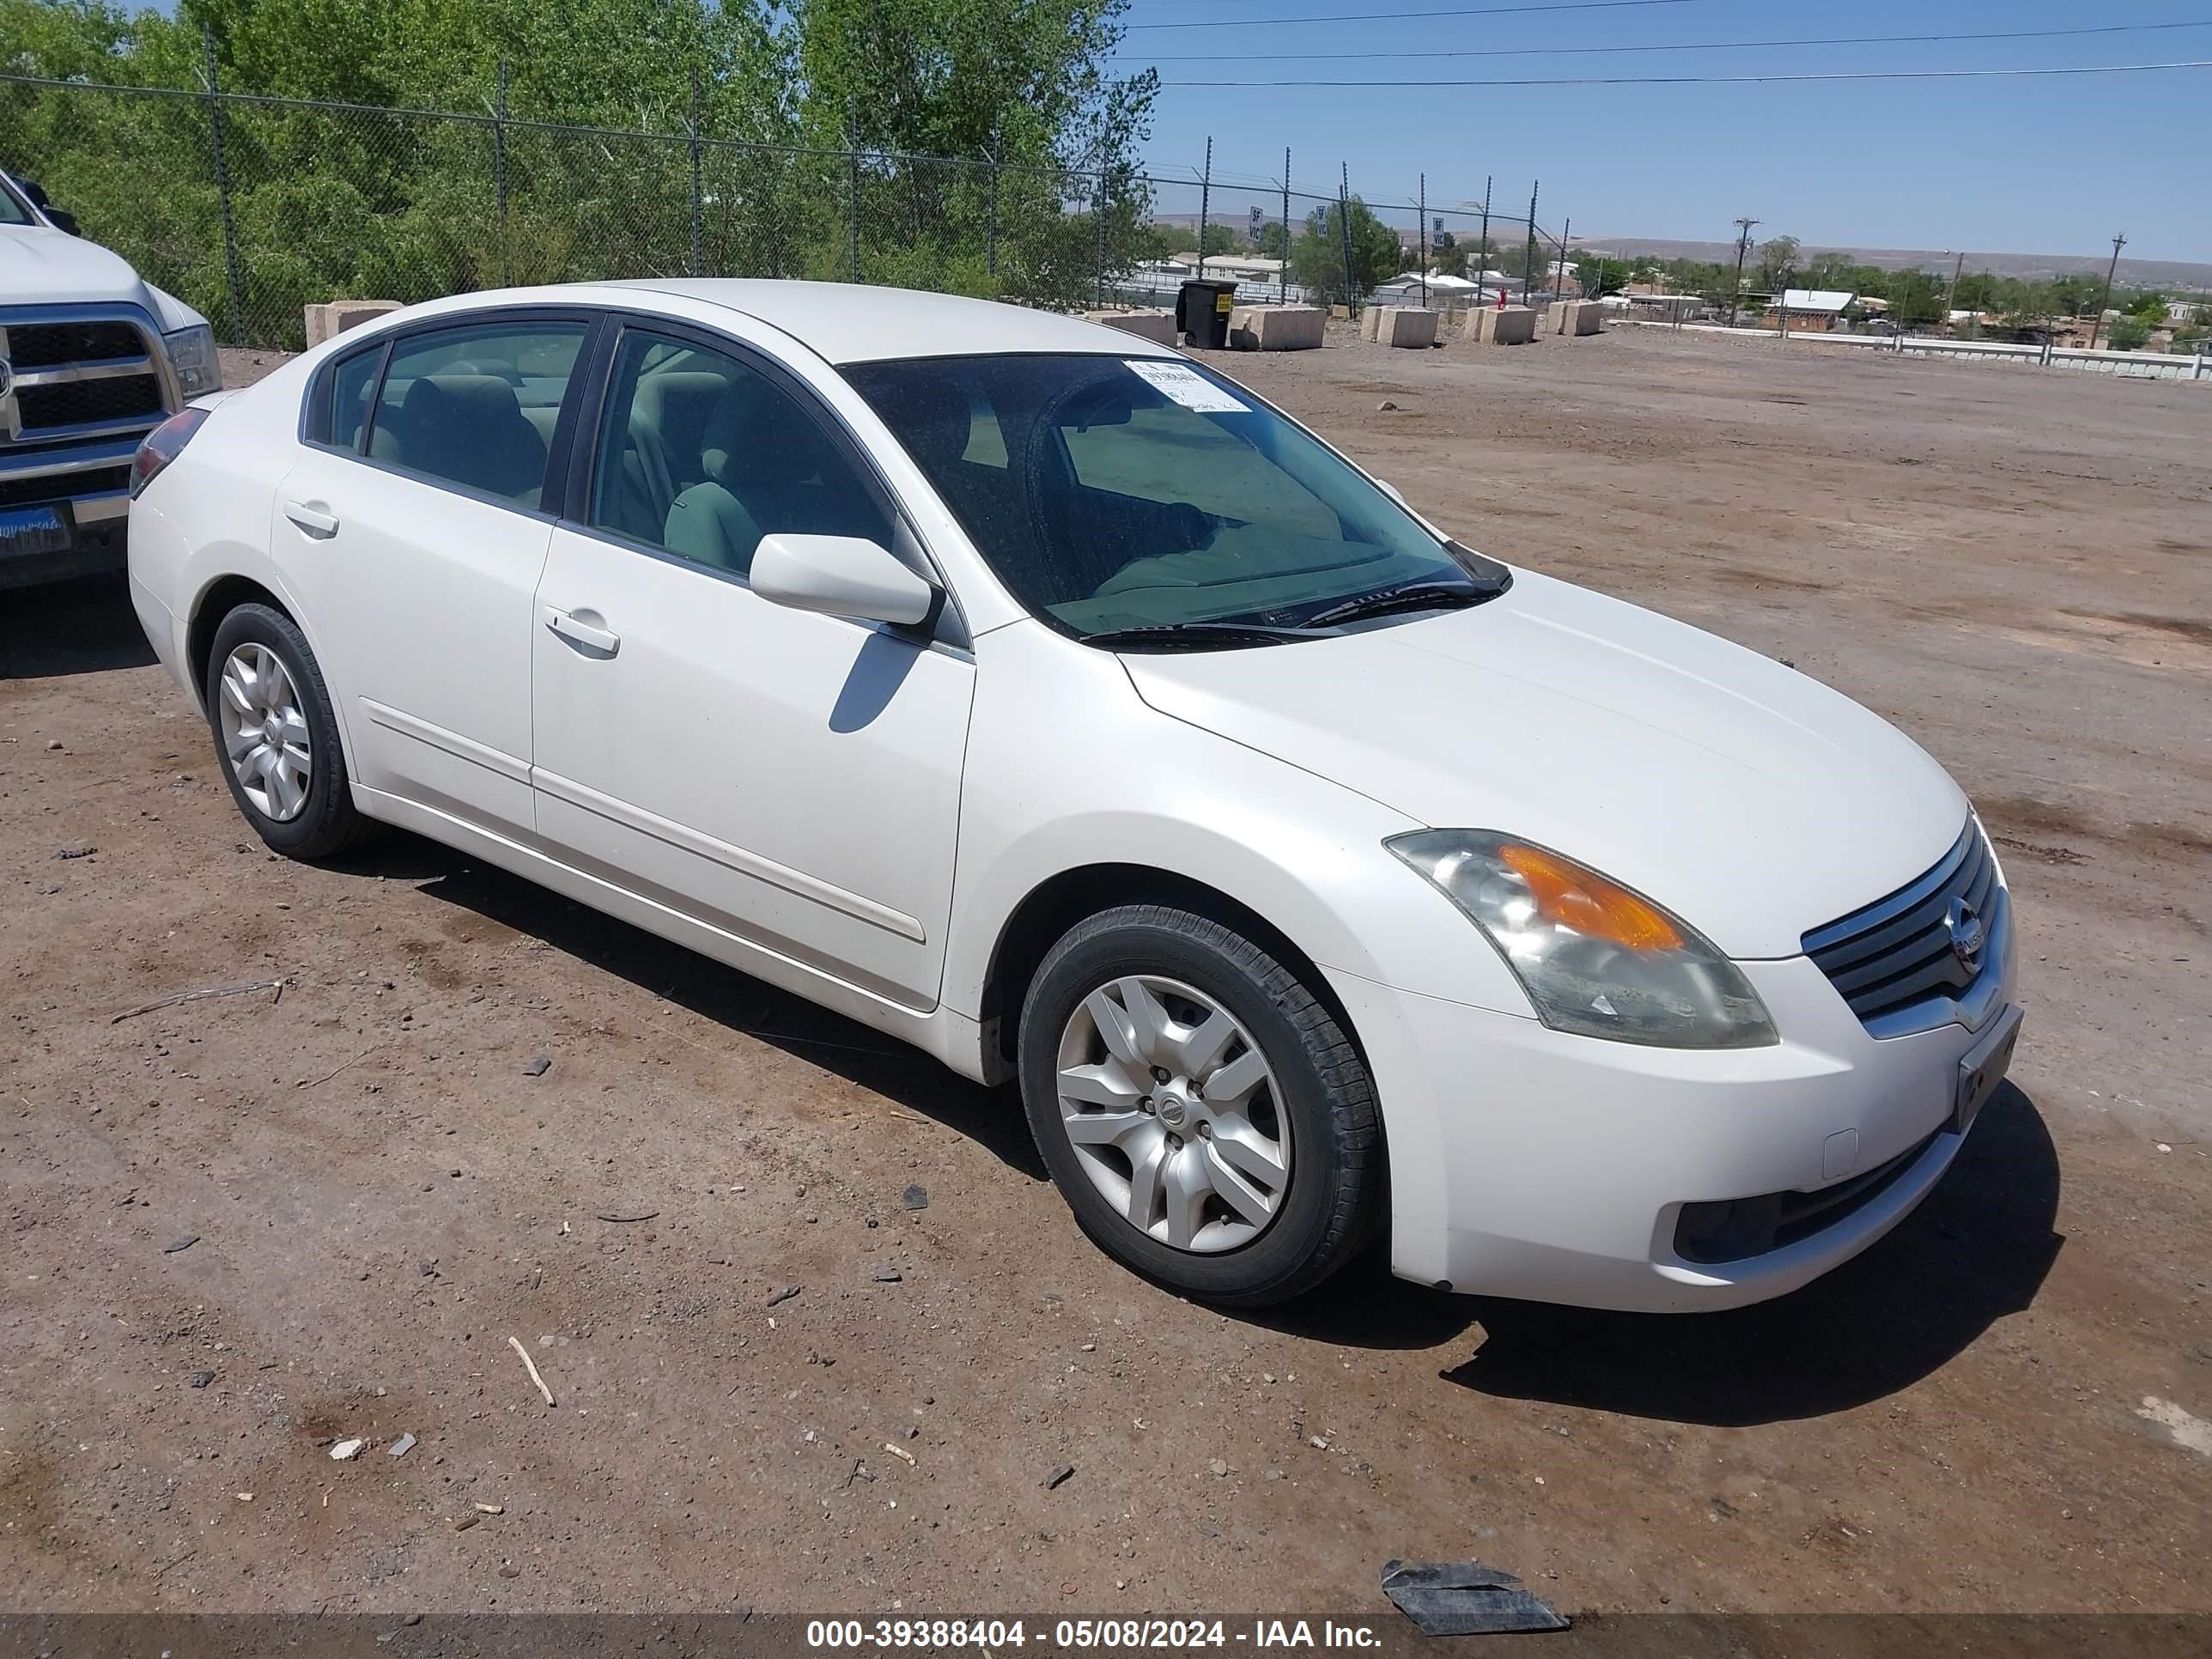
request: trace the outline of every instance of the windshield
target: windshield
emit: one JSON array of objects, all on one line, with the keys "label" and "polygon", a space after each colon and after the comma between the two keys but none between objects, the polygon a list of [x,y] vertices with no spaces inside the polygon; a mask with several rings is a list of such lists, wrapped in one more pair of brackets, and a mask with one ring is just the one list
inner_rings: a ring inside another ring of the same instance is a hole
[{"label": "windshield", "polygon": [[1292,627],[1358,596],[1420,583],[1466,584],[1471,572],[1394,501],[1304,431],[1222,378],[1188,362],[1075,355],[1041,355],[885,362],[849,366],[842,371],[897,437],[999,574],[1028,608],[1079,635],[1226,621]]}]

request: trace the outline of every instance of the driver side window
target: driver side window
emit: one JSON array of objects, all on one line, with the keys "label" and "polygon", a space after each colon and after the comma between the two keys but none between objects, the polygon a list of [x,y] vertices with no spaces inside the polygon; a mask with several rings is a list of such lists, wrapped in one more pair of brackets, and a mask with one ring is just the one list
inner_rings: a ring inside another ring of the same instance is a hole
[{"label": "driver side window", "polygon": [[862,537],[889,547],[892,528],[876,496],[812,412],[774,378],[738,358],[678,338],[633,329],[625,331],[617,353],[599,445],[589,520],[592,526],[711,568],[745,576],[760,539],[769,533],[801,533]]}]

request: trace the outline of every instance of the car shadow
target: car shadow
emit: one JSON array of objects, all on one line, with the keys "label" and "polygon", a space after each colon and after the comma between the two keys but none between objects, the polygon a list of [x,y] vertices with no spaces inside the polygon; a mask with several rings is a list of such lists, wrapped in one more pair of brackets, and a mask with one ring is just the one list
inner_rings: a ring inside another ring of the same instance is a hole
[{"label": "car shadow", "polygon": [[[1392,1277],[1381,1239],[1319,1289],[1285,1305],[1233,1316],[1256,1328],[1345,1347],[1401,1351],[1441,1348],[1480,1325],[1480,1346],[1442,1376],[1475,1393],[1690,1424],[1738,1427],[1824,1415],[1886,1397],[1940,1370],[1998,1319],[2029,1307],[2064,1242],[2053,1230],[2061,1185],[2057,1155],[2039,1110],[2009,1082],[1992,1097],[1946,1176],[1912,1215],[1867,1253],[1790,1296],[1750,1308],[1705,1315],[1631,1315],[1438,1291]],[[986,1089],[866,1026],[436,843],[395,832],[337,867],[416,884],[422,892],[542,941],[738,1033],[756,1037],[963,1133],[1024,1177],[1048,1181],[1012,1088]]]},{"label": "car shadow", "polygon": [[739,1034],[757,1038],[970,1137],[1015,1171],[1036,1181],[1048,1179],[1013,1092],[984,1087],[957,1074],[921,1051],[683,947],[422,837],[393,832],[332,866],[349,872],[413,882],[422,892],[545,943]]},{"label": "car shadow", "polygon": [[151,665],[158,659],[145,638],[130,599],[125,577],[116,574],[0,591],[0,678],[52,678]]},{"label": "car shadow", "polygon": [[1738,1427],[1824,1415],[1874,1401],[1912,1385],[1952,1360],[1996,1321],[2030,1306],[2064,1242],[2053,1230],[2062,1180],[2054,1147],[2040,1115],[2025,1092],[2009,1083],[1991,1098],[1945,1177],[1911,1216],[1866,1253],[1793,1294],[1747,1309],[1695,1316],[1613,1314],[1481,1297],[1474,1306],[1486,1338],[1472,1358],[1443,1373],[1446,1380],[1493,1397],[1539,1401],[1682,1423]]}]

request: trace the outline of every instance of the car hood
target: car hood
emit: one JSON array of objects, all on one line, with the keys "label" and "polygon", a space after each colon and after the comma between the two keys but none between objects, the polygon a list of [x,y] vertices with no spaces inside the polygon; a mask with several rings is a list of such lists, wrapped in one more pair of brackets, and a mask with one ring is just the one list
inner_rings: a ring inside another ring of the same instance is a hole
[{"label": "car hood", "polygon": [[1140,696],[1154,708],[1342,784],[1431,827],[1487,829],[1525,838],[1571,856],[1661,903],[1738,959],[1800,955],[1802,934],[1909,884],[1954,844],[1970,809],[1960,790],[1922,749],[1879,717],[1811,678],[1717,637],[1631,605],[1522,571],[1507,594],[1475,608],[1305,644],[1189,654],[1126,653],[1122,659]]},{"label": "car hood", "polygon": [[17,305],[123,301],[154,313],[156,309],[148,288],[128,262],[107,249],[49,226],[0,226],[0,304]]}]

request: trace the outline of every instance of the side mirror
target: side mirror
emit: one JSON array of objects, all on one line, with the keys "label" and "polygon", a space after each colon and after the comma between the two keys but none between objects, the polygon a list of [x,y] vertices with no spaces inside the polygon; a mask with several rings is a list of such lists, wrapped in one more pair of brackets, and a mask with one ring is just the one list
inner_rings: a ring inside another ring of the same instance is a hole
[{"label": "side mirror", "polygon": [[938,590],[880,544],[861,538],[802,534],[773,534],[763,538],[755,550],[749,574],[752,587],[762,597],[787,607],[869,622],[914,626],[930,618],[938,603]]},{"label": "side mirror", "polygon": [[1399,489],[1389,481],[1377,478],[1375,482],[1379,489],[1401,507],[1411,512],[1409,504]]},{"label": "side mirror", "polygon": [[82,235],[78,223],[73,214],[54,206],[41,185],[35,180],[25,179],[16,180],[25,197],[53,227],[74,236]]}]

